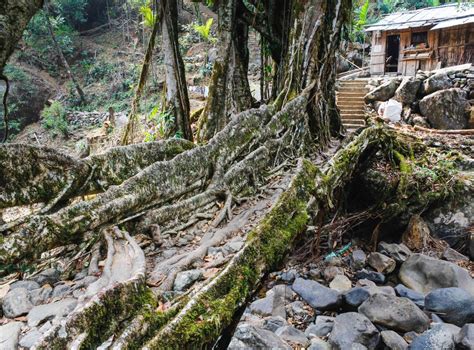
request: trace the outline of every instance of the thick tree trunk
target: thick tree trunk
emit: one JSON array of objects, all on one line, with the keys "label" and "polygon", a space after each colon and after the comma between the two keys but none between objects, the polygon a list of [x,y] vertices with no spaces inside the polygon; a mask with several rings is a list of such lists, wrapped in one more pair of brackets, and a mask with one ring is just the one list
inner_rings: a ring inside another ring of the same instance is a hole
[{"label": "thick tree trunk", "polygon": [[178,39],[178,19],[177,0],[162,0],[160,3],[163,20],[161,24],[163,43],[164,59],[166,79],[166,110],[171,113],[174,119],[172,125],[167,131],[167,136],[177,136],[192,141],[193,137],[189,119],[190,113],[190,108],[184,66],[180,51]]},{"label": "thick tree trunk", "polygon": [[218,57],[215,61],[211,78],[211,84],[209,88],[209,95],[207,103],[200,118],[198,136],[202,140],[209,140],[219,131],[223,129],[230,119],[232,114],[238,113],[251,107],[252,99],[247,75],[248,69],[248,50],[247,46],[248,32],[248,26],[239,22],[237,18],[242,9],[243,5],[240,0],[221,1],[218,4],[219,26],[218,51]]},{"label": "thick tree trunk", "polygon": [[290,102],[279,112],[273,115],[265,108],[243,112],[237,116],[205,146],[198,147],[177,156],[169,161],[155,162],[118,186],[113,186],[91,200],[72,204],[52,214],[32,216],[23,224],[4,232],[4,239],[0,244],[0,262],[14,262],[25,258],[38,257],[41,252],[69,242],[80,241],[85,231],[95,231],[101,226],[111,222],[117,222],[130,216],[134,216],[154,206],[167,204],[177,198],[195,193],[198,188],[206,188],[211,192],[207,195],[216,198],[218,192],[225,192],[233,189],[238,192],[249,183],[257,172],[286,153],[305,152],[306,115],[304,109],[308,96],[304,94]]},{"label": "thick tree trunk", "polygon": [[352,5],[352,0],[330,0],[322,2],[322,11],[325,15],[321,17],[308,28],[309,40],[304,50],[311,56],[304,58],[302,69],[302,81],[304,85],[307,82],[315,82],[312,91],[313,99],[308,107],[311,132],[319,144],[323,145],[327,145],[331,136],[339,136],[343,133],[343,128],[340,116],[336,104],[335,92],[336,74],[336,56],[339,46],[342,33],[343,25],[348,22]]},{"label": "thick tree trunk", "polygon": [[3,0],[0,4],[0,73],[3,72],[3,69],[8,59],[13,52],[18,42],[21,38],[28,23],[33,16],[43,5],[43,0]]}]

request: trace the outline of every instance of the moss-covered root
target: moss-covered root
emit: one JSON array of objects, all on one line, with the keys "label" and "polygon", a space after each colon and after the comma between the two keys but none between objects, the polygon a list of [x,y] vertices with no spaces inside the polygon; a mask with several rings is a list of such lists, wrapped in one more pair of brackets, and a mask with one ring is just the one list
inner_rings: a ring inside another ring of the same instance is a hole
[{"label": "moss-covered root", "polygon": [[42,349],[59,348],[95,348],[122,327],[122,322],[129,319],[145,308],[152,308],[156,306],[156,302],[151,292],[145,284],[145,255],[134,239],[126,232],[121,231],[117,228],[104,231],[108,249],[107,258],[101,277],[88,287],[75,310],[59,324],[54,325],[45,335],[38,347]]},{"label": "moss-covered root", "polygon": [[66,200],[73,196],[83,195],[91,192],[104,190],[113,185],[119,185],[151,164],[158,161],[169,160],[181,153],[194,147],[193,143],[185,140],[171,139],[170,140],[113,148],[101,154],[91,156],[85,159],[77,159],[51,148],[20,144],[12,144],[0,145],[0,209],[15,206],[41,202],[50,203],[56,200]]},{"label": "moss-covered root", "polygon": [[287,189],[261,223],[249,235],[245,246],[222,271],[207,285],[196,293],[177,315],[146,344],[146,348],[155,349],[200,348],[204,345],[213,343],[218,337],[223,329],[229,325],[233,318],[234,314],[256,288],[261,276],[279,263],[288,251],[298,234],[303,231],[308,221],[307,204],[315,189],[315,184],[314,180],[317,174],[317,169],[309,161],[300,161],[297,172]]},{"label": "moss-covered root", "polygon": [[[144,211],[160,203],[174,204],[178,198],[183,199],[196,192],[196,185],[205,188],[210,179],[213,186],[221,185],[227,171],[260,147],[265,146],[286,132],[296,137],[283,138],[289,145],[282,144],[274,149],[267,147],[271,152],[258,153],[266,156],[258,162],[262,164],[270,164],[277,149],[283,149],[299,147],[293,140],[300,136],[298,125],[302,124],[305,114],[297,111],[307,102],[307,96],[303,94],[290,102],[279,112],[272,115],[264,105],[259,109],[248,110],[237,115],[206,145],[194,148],[180,154],[168,161],[157,161],[117,186],[110,186],[107,191],[98,195],[92,200],[74,203],[51,214],[31,216],[20,226],[8,231],[0,242],[0,263],[10,264],[25,260],[38,258],[43,251],[72,242],[82,241],[82,234],[88,231],[95,231],[102,225],[109,223],[116,223],[123,219]],[[246,183],[250,184],[252,179],[247,177]],[[234,173],[242,172],[236,168]]]}]

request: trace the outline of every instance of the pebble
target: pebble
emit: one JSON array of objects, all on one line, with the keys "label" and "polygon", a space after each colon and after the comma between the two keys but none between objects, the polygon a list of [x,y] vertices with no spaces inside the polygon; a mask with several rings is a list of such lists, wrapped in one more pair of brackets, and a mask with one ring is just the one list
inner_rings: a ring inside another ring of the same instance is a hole
[{"label": "pebble", "polygon": [[398,284],[395,288],[395,290],[398,296],[407,298],[413,301],[416,305],[422,309],[424,308],[425,301],[425,297],[424,295],[420,293],[410,289],[401,284]]},{"label": "pebble", "polygon": [[32,329],[27,333],[20,339],[19,344],[21,347],[30,348],[34,346],[43,335],[41,332],[36,329]]},{"label": "pebble", "polygon": [[52,295],[53,298],[60,298],[65,296],[71,293],[72,292],[72,288],[68,285],[64,284],[59,284],[61,285],[57,285],[54,289]]},{"label": "pebble", "polygon": [[23,324],[22,322],[11,322],[4,325],[0,326],[0,349],[11,350],[18,348],[18,340]]},{"label": "pebble", "polygon": [[436,325],[431,329],[423,333],[419,336],[414,339],[410,345],[410,350],[425,350],[432,349],[453,350],[455,349],[454,336],[452,330],[447,327],[443,325]]},{"label": "pebble", "polygon": [[369,254],[368,260],[368,264],[373,268],[380,273],[390,273],[394,271],[396,266],[396,264],[395,260],[383,254],[376,252]]},{"label": "pebble", "polygon": [[263,328],[270,331],[274,332],[279,328],[284,326],[288,324],[287,323],[286,319],[280,316],[273,316],[265,318],[265,319],[263,323]]},{"label": "pebble", "polygon": [[330,344],[323,340],[315,337],[311,339],[311,343],[309,347],[308,346],[308,350],[332,350],[332,348]]},{"label": "pebble", "polygon": [[30,299],[32,303],[36,306],[44,303],[51,297],[53,289],[51,286],[47,285],[43,286],[43,287],[30,291]]},{"label": "pebble", "polygon": [[297,300],[291,303],[286,307],[288,316],[300,322],[304,322],[311,318],[312,317],[304,307],[305,304],[302,302]]},{"label": "pebble", "polygon": [[402,263],[407,260],[410,255],[412,255],[412,252],[405,244],[401,243],[400,244],[392,243],[392,244],[384,242],[380,242],[378,246],[378,250],[379,252],[388,256],[393,259],[398,263]]},{"label": "pebble", "polygon": [[294,293],[291,288],[285,285],[278,285],[267,291],[265,298],[259,299],[250,304],[249,308],[252,313],[265,317],[266,316],[280,316],[286,319],[286,313],[285,304],[290,301],[291,301],[294,296]]},{"label": "pebble", "polygon": [[77,300],[70,298],[47,304],[39,305],[31,309],[27,316],[28,322],[28,326],[33,327],[37,326],[44,321],[52,319],[56,317],[60,317],[68,314],[73,311],[77,304]]},{"label": "pebble", "polygon": [[242,323],[237,326],[232,339],[228,347],[229,350],[254,349],[285,349],[291,350],[292,348],[278,336],[274,333],[269,331],[247,323]]},{"label": "pebble", "polygon": [[403,263],[400,269],[399,274],[400,281],[406,286],[420,293],[426,294],[436,289],[454,287],[459,287],[474,295],[474,281],[470,276],[468,271],[453,263],[437,259],[421,254],[413,254]]},{"label": "pebble", "polygon": [[368,349],[375,349],[379,342],[380,336],[377,329],[367,317],[359,313],[351,312],[338,315],[335,319],[333,328],[328,339],[330,344],[336,349],[354,349],[353,345],[357,344],[361,345]]},{"label": "pebble", "polygon": [[366,279],[371,281],[377,284],[384,284],[385,282],[385,278],[384,274],[380,273],[381,272],[370,271],[363,269],[356,273],[356,278],[359,279]]},{"label": "pebble", "polygon": [[315,336],[318,337],[325,337],[332,331],[334,323],[334,317],[324,316],[318,316],[314,324],[310,324],[305,331],[305,334],[310,338]]},{"label": "pebble", "polygon": [[306,280],[301,278],[297,278],[293,284],[292,289],[305,301],[311,306],[316,309],[322,310],[326,310],[337,309],[341,302],[341,297],[340,293],[332,289],[326,287],[317,282],[310,280]]},{"label": "pebble", "polygon": [[367,259],[367,256],[363,250],[357,249],[352,252],[351,259],[351,264],[352,268],[356,271],[361,269],[365,267]]},{"label": "pebble", "polygon": [[41,286],[45,285],[46,284],[53,285],[57,282],[58,282],[60,277],[60,273],[57,269],[53,268],[49,268],[41,272],[36,276],[33,279]]},{"label": "pebble", "polygon": [[289,343],[295,346],[302,347],[304,347],[303,348],[308,346],[310,342],[309,340],[303,332],[290,325],[286,325],[276,330],[275,334],[288,343]]},{"label": "pebble", "polygon": [[467,324],[463,326],[459,333],[455,336],[455,341],[459,348],[462,349],[474,350],[474,323],[470,323],[472,324]]},{"label": "pebble", "polygon": [[297,275],[297,274],[296,270],[290,270],[285,272],[284,272],[279,275],[280,279],[281,280],[287,283],[292,283],[296,277]]},{"label": "pebble", "polygon": [[37,282],[29,280],[22,280],[14,282],[10,286],[10,290],[12,290],[18,288],[23,288],[29,291],[39,288],[40,288],[40,286]]},{"label": "pebble", "polygon": [[330,288],[335,290],[339,292],[344,292],[350,289],[351,289],[352,285],[350,280],[349,279],[349,278],[344,275],[336,275],[329,285]]},{"label": "pebble", "polygon": [[397,333],[393,331],[389,330],[385,330],[380,333],[382,340],[382,341],[388,349],[393,350],[404,350],[408,348],[408,343]]},{"label": "pebble", "polygon": [[449,247],[445,249],[445,250],[442,257],[446,260],[452,262],[465,261],[469,261],[469,258],[466,256]]},{"label": "pebble", "polygon": [[340,267],[336,266],[328,266],[323,272],[323,276],[326,281],[329,282],[333,280],[337,275],[344,275],[344,269]]},{"label": "pebble", "polygon": [[174,288],[173,286],[174,291],[183,291],[187,289],[189,287],[196,281],[201,278],[202,278],[203,274],[201,270],[197,269],[193,269],[195,270],[191,270],[180,272],[178,273],[174,282]]},{"label": "pebble", "polygon": [[364,301],[368,299],[371,294],[370,293],[366,288],[360,287],[354,287],[343,294],[343,301],[346,306],[350,309],[355,309],[361,305]]}]

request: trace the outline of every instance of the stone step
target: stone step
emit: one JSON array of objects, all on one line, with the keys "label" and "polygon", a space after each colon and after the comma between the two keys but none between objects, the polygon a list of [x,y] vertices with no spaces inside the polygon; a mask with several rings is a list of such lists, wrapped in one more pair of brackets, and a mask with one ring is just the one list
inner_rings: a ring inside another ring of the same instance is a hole
[{"label": "stone step", "polygon": [[365,125],[365,120],[363,119],[348,119],[342,118],[343,125],[344,124],[350,124]]},{"label": "stone step", "polygon": [[363,114],[341,114],[341,118],[344,120],[365,120],[365,118]]},{"label": "stone step", "polygon": [[368,81],[369,80],[339,80],[339,84],[342,85],[367,85]]},{"label": "stone step", "polygon": [[347,111],[341,111],[341,114],[344,115],[356,115],[363,116],[365,114],[364,111],[357,110],[353,111],[354,110],[349,111],[345,110]]},{"label": "stone step", "polygon": [[338,92],[337,95],[340,96],[349,96],[347,97],[354,96],[360,96],[362,97],[366,95],[363,92],[355,90],[356,91],[350,91]]},{"label": "stone step", "polygon": [[341,111],[354,112],[359,112],[364,113],[365,109],[364,105],[357,105],[353,104],[349,105],[342,105],[338,104],[338,106]]},{"label": "stone step", "polygon": [[363,105],[365,104],[364,99],[363,97],[347,97],[343,98],[338,98],[337,101],[338,106],[341,103],[360,103],[358,104]]},{"label": "stone step", "polygon": [[343,124],[346,128],[347,129],[357,129],[365,125],[353,124],[349,124],[343,123]]},{"label": "stone step", "polygon": [[365,94],[369,91],[364,87],[358,86],[342,86],[337,89],[337,92],[341,93],[346,92],[357,92]]},{"label": "stone step", "polygon": [[349,97],[345,99],[339,98],[336,100],[338,106],[357,106],[355,107],[365,106],[365,103],[363,99],[361,98],[355,98]]}]

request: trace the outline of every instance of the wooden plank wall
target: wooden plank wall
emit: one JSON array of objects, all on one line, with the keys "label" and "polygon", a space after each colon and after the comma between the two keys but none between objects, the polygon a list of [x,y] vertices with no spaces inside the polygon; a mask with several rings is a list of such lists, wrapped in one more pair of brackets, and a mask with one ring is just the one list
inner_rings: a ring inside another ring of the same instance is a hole
[{"label": "wooden plank wall", "polygon": [[408,29],[400,31],[393,31],[383,32],[377,37],[376,32],[372,32],[372,49],[370,65],[370,73],[373,75],[380,75],[385,73],[386,43],[387,36],[396,34],[400,35],[400,53],[398,69],[398,73],[402,74],[407,70],[404,64],[402,50],[411,46],[411,33],[428,31],[428,43],[429,47],[434,49],[431,59],[421,60],[417,63],[417,69],[428,70],[433,70],[437,68],[438,62],[442,62],[442,67],[451,66],[467,63],[474,63],[474,22],[467,25],[432,31],[427,28],[422,28]]},{"label": "wooden plank wall", "polygon": [[386,44],[386,33],[382,32],[378,38],[376,32],[372,32],[372,44],[370,64],[370,75],[383,75],[385,71]]},{"label": "wooden plank wall", "polygon": [[439,38],[437,49],[437,60],[442,62],[442,66],[451,66],[466,63],[474,63],[474,23],[467,25],[451,28],[436,30]]}]

